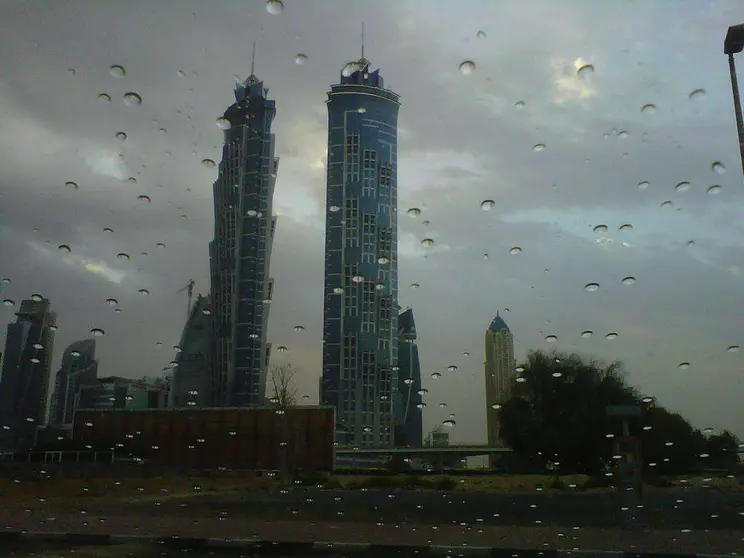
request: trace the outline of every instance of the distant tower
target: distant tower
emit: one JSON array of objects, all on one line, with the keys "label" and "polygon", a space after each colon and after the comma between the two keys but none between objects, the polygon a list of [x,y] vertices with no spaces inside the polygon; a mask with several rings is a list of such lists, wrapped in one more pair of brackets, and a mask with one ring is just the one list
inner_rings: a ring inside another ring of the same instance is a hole
[{"label": "distant tower", "polygon": [[211,363],[212,404],[216,406],[258,406],[264,404],[266,380],[271,347],[265,339],[273,285],[269,272],[271,252],[277,218],[272,214],[272,202],[279,160],[274,155],[275,136],[271,133],[271,125],[276,113],[275,101],[267,99],[268,90],[253,72],[253,63],[250,77],[235,87],[235,101],[225,112],[220,121],[224,130],[224,143],[218,178],[214,184],[215,239],[210,243],[210,260],[213,345]]},{"label": "distant tower", "polygon": [[212,404],[210,393],[210,344],[212,328],[211,303],[210,298],[198,295],[191,309],[187,321],[182,332],[179,345],[180,351],[176,357],[177,366],[173,372],[173,380],[170,401],[173,408],[192,408],[207,407]]},{"label": "distant tower", "polygon": [[22,301],[14,323],[9,324],[7,328],[6,344],[2,372],[0,379],[0,449],[30,449],[34,445],[38,427],[45,424],[54,340],[54,333],[56,329],[56,314],[51,311],[50,300],[40,297]]},{"label": "distant tower", "polygon": [[74,416],[76,396],[82,385],[95,385],[97,381],[98,362],[95,358],[96,341],[92,339],[85,339],[71,344],[66,348],[63,354],[61,367],[56,374],[55,382],[49,415],[49,425],[58,426],[72,425]]},{"label": "distant tower", "polygon": [[497,312],[497,316],[492,321],[485,335],[485,372],[487,415],[488,446],[494,447],[501,444],[499,416],[499,406],[509,398],[511,382],[515,374],[515,366],[513,337],[507,325]]},{"label": "distant tower", "polygon": [[412,309],[408,308],[398,316],[398,359],[399,369],[398,390],[400,395],[398,407],[395,411],[396,422],[395,445],[416,448],[421,447],[423,431],[422,420],[422,386],[416,328]]},{"label": "distant tower", "polygon": [[378,70],[372,70],[362,50],[361,58],[344,66],[339,84],[332,85],[328,97],[328,147],[327,166],[322,393],[321,403],[336,407],[337,439],[341,445],[376,447],[394,445],[393,406],[397,397],[398,375],[398,346],[397,149],[399,96],[385,87]]}]

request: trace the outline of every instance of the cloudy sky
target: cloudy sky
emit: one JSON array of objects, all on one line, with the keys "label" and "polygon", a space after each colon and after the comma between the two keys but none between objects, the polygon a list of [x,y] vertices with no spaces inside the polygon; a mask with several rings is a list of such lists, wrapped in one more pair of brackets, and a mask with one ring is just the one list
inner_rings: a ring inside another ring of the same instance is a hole
[{"label": "cloudy sky", "polygon": [[[366,55],[402,99],[399,134],[400,304],[415,309],[427,398],[426,429],[455,414],[454,441],[485,441],[484,331],[498,309],[513,331],[518,359],[532,348],[569,350],[627,364],[630,382],[691,419],[697,427],[729,428],[744,436],[744,354],[727,348],[744,344],[744,194],[723,38],[727,27],[744,21],[741,0],[569,1],[285,0],[282,14],[269,13],[263,0],[70,0],[63,2],[5,0],[0,9],[0,277],[9,278],[0,295],[17,303],[35,292],[50,298],[58,315],[55,367],[65,346],[99,327],[107,333],[98,342],[102,373],[134,377],[158,372],[171,360],[186,313],[187,295],[176,292],[194,277],[197,292],[208,291],[208,243],[212,236],[212,184],[217,172],[199,163],[204,157],[219,160],[221,133],[214,121],[231,102],[234,80],[250,73],[251,42],[257,41],[256,70],[277,102],[276,135],[280,166],[275,202],[279,220],[271,271],[276,281],[269,340],[290,348],[273,362],[290,361],[301,370],[300,392],[315,400],[321,359],[326,111],[326,93],[346,62],[358,56],[361,21],[366,22]],[[0,327],[13,320],[13,306],[0,306]],[[458,69],[465,60],[476,64],[468,75]],[[418,218],[404,216],[411,206],[422,209]],[[126,93],[138,94],[142,104],[126,102]],[[491,211],[480,210],[483,200],[494,200]],[[419,244],[425,236],[436,240],[430,248]]]}]

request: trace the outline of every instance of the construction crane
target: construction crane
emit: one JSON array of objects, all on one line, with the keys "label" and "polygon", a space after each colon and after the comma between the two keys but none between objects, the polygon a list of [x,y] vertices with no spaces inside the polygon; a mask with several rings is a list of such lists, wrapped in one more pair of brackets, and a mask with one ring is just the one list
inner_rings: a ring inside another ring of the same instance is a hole
[{"label": "construction crane", "polygon": [[187,292],[188,299],[187,308],[187,320],[190,313],[191,305],[192,305],[193,291],[196,282],[192,279],[190,279],[189,283],[185,286],[177,291],[176,294],[179,294],[185,291]]}]

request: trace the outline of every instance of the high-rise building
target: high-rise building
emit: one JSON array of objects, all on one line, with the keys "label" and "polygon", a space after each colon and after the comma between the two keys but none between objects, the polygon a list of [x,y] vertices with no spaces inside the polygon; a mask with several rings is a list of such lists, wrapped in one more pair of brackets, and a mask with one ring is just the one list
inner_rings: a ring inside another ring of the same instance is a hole
[{"label": "high-rise building", "polygon": [[209,407],[212,403],[210,396],[210,347],[212,327],[211,304],[210,298],[199,295],[193,305],[182,333],[179,345],[180,350],[175,361],[177,365],[173,372],[173,382],[171,398],[171,405],[176,408],[195,407]]},{"label": "high-rise building", "polygon": [[511,383],[515,373],[514,344],[513,337],[507,325],[497,312],[497,315],[492,321],[485,335],[485,376],[486,390],[488,445],[494,447],[501,444],[499,414],[500,407],[510,396]]},{"label": "high-rise building", "polygon": [[398,316],[398,364],[399,368],[398,385],[398,390],[400,394],[400,403],[394,411],[396,421],[395,440],[395,446],[416,447],[421,447],[423,434],[422,413],[423,404],[421,374],[415,322],[412,309],[408,308]]},{"label": "high-rise building", "polygon": [[360,60],[345,65],[341,73],[340,84],[332,85],[328,95],[328,145],[327,168],[322,403],[336,407],[337,440],[340,444],[360,446],[385,446],[394,444],[393,398],[398,386],[397,361],[398,330],[397,190],[397,122],[400,103],[399,96],[385,87],[378,70],[370,71],[370,63],[362,53]]},{"label": "high-rise building", "polygon": [[250,77],[235,87],[235,101],[218,121],[224,131],[224,143],[218,177],[214,184],[215,234],[210,246],[210,266],[213,326],[212,368],[212,404],[218,406],[251,406],[264,404],[266,379],[271,347],[265,340],[273,283],[269,275],[270,256],[277,218],[272,214],[272,202],[279,159],[274,156],[274,136],[271,132],[271,125],[276,113],[275,101],[267,99],[268,90],[252,71]]},{"label": "high-rise building", "polygon": [[49,415],[49,424],[56,427],[69,425],[73,425],[76,396],[82,385],[96,384],[98,368],[98,362],[95,358],[96,343],[94,339],[86,339],[70,344],[64,351],[60,368],[56,374]]},{"label": "high-rise building", "polygon": [[8,325],[2,375],[0,379],[0,449],[28,449],[33,446],[37,428],[45,424],[54,339],[54,332],[56,328],[56,314],[51,311],[50,300],[35,295],[32,299],[23,300],[13,322]]}]

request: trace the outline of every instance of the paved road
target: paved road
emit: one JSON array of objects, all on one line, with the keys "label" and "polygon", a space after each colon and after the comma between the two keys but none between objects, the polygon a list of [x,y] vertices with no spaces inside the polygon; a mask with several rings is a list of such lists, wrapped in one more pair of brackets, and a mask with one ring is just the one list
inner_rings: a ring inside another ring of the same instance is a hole
[{"label": "paved road", "polygon": [[[176,516],[194,517],[218,515],[272,519],[340,520],[378,522],[404,521],[431,524],[467,524],[617,528],[629,512],[622,509],[621,497],[615,493],[537,493],[523,494],[451,493],[400,491],[331,491],[297,488],[282,493],[248,492],[219,496],[195,496],[182,499],[163,500],[159,505],[152,500],[125,508],[133,513],[165,513]],[[733,530],[744,529],[744,494],[726,494],[714,489],[682,489],[646,492],[640,514],[643,522],[652,529]]]}]

